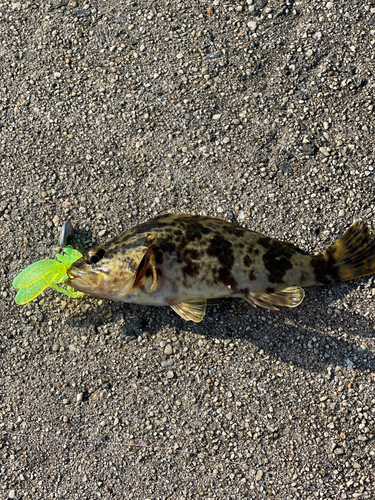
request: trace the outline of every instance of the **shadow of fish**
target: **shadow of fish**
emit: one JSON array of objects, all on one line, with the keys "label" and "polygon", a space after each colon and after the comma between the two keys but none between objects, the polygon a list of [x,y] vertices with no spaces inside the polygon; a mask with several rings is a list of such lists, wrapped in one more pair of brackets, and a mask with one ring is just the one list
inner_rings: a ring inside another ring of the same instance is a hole
[{"label": "shadow of fish", "polygon": [[275,310],[280,306],[294,307],[300,304],[304,296],[302,287],[333,284],[358,278],[375,272],[375,240],[364,223],[360,221],[350,226],[343,236],[319,255],[310,255],[292,244],[274,239],[219,219],[199,216],[166,214],[155,218],[126,231],[104,244],[88,252],[87,256],[75,262],[69,270],[67,284],[75,289],[97,297],[132,303],[164,306],[169,304],[183,319],[198,322],[203,319],[208,300],[226,297],[241,297],[253,305]]}]

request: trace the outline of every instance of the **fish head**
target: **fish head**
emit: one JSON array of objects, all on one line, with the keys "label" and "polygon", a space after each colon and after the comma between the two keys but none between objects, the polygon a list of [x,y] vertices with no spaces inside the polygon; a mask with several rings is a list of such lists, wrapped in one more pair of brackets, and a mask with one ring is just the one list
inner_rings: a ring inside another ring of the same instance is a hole
[{"label": "fish head", "polygon": [[137,268],[146,250],[141,244],[135,246],[128,242],[120,241],[116,237],[106,244],[95,248],[89,251],[85,256],[73,263],[67,271],[68,278],[66,284],[75,289],[93,296],[113,300],[123,300],[126,295],[132,290],[136,274]]}]

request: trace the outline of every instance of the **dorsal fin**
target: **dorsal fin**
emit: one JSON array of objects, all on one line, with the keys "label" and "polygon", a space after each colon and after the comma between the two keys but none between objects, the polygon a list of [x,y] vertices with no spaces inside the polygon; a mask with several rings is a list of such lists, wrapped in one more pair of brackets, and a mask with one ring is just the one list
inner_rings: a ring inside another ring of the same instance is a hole
[{"label": "dorsal fin", "polygon": [[214,217],[209,216],[205,216],[186,214],[180,214],[164,213],[166,214],[161,214],[149,220],[148,222],[155,221],[167,220],[182,219],[187,219],[199,221],[209,221],[215,223],[219,225],[227,225],[237,227],[236,225],[229,221]]}]

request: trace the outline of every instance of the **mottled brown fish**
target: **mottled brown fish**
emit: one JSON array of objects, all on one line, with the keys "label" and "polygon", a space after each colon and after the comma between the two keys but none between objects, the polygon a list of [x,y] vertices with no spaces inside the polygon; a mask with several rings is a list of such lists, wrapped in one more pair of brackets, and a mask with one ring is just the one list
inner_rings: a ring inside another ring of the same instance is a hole
[{"label": "mottled brown fish", "polygon": [[198,322],[203,319],[208,300],[226,297],[241,297],[254,306],[277,310],[278,306],[294,307],[300,304],[304,296],[302,287],[333,284],[358,278],[375,273],[375,240],[364,223],[360,221],[350,226],[343,236],[319,255],[310,255],[292,244],[279,241],[220,219],[198,216],[169,214],[160,216],[126,231],[104,244],[88,252],[87,256],[75,262],[69,270],[67,284],[75,289],[97,297],[132,303],[155,305],[170,305],[183,319]]}]

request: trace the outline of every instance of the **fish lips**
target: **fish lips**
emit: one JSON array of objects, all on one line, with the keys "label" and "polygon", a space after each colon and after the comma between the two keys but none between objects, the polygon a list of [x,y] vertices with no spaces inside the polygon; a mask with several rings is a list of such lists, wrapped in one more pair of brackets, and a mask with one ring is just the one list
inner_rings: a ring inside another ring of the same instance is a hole
[{"label": "fish lips", "polygon": [[67,271],[68,279],[66,280],[66,284],[77,290],[87,293],[91,295],[99,295],[104,284],[104,278],[100,272],[96,272],[84,268],[88,265],[81,263],[77,266],[73,266]]}]

